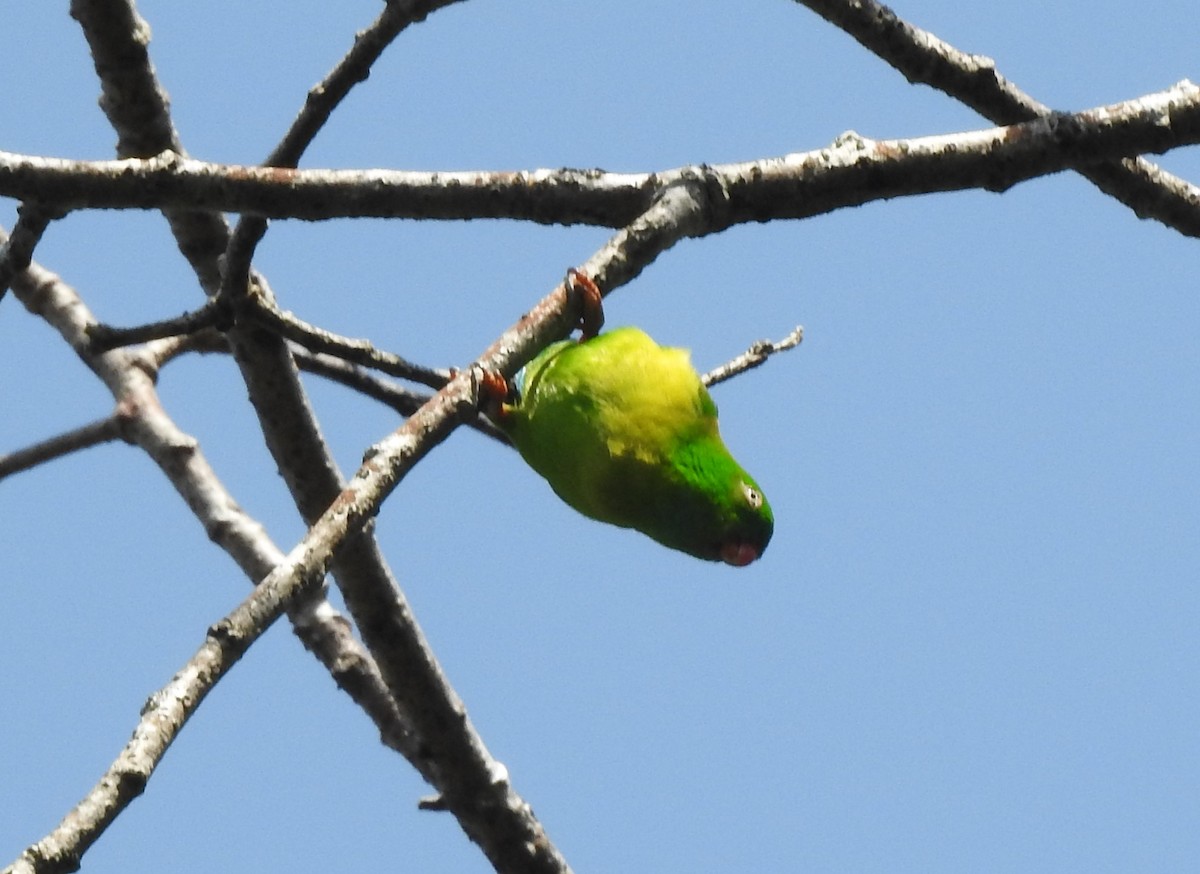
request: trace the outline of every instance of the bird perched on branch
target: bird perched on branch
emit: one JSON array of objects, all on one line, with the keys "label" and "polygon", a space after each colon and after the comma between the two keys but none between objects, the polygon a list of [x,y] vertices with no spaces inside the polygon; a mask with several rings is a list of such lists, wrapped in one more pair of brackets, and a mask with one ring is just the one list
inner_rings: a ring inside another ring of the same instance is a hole
[{"label": "bird perched on branch", "polygon": [[497,373],[487,375],[485,389],[494,400],[488,412],[526,460],[567,504],[593,519],[640,531],[664,545],[702,559],[744,566],[760,557],[773,533],[773,515],[760,487],[729,453],[718,431],[717,409],[684,349],[662,347],[637,327],[624,327],[597,334],[603,322],[600,291],[587,275],[571,269],[567,277],[567,290],[581,296],[583,338],[551,344],[520,371],[512,387]]}]

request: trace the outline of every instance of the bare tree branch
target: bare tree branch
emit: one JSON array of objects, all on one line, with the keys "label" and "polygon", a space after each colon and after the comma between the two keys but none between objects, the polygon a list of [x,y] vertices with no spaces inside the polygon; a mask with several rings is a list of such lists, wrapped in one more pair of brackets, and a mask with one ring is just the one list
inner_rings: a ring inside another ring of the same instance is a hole
[{"label": "bare tree branch", "polygon": [[[1050,116],[1053,111],[1000,75],[992,59],[962,52],[936,36],[899,18],[890,8],[872,0],[796,0],[841,29],[914,83],[926,83],[963,103],[995,123],[1009,124]],[[1090,164],[1075,168],[1100,189],[1130,207],[1139,218],[1152,218],[1188,236],[1200,236],[1200,188],[1165,171],[1142,158],[1126,158],[1122,160]]]},{"label": "bare tree branch", "polygon": [[[404,417],[411,415],[431,399],[431,395],[410,389],[393,381],[376,376],[362,366],[328,354],[311,352],[301,347],[292,346],[291,353],[301,371],[320,376],[388,406]],[[187,337],[176,337],[151,346],[151,353],[160,367],[177,356],[189,352],[231,354],[224,335],[212,330],[206,330]],[[511,448],[511,440],[483,416],[464,424]]]},{"label": "bare tree branch", "polygon": [[378,349],[366,340],[343,337],[302,320],[277,306],[269,296],[254,295],[255,303],[243,312],[253,320],[271,329],[280,336],[297,344],[314,353],[326,353],[350,363],[372,368],[388,375],[412,381],[436,389],[445,385],[451,375],[448,370],[430,368],[410,362],[398,355]]},{"label": "bare tree branch", "polygon": [[462,0],[389,0],[376,21],[357,35],[353,46],[322,82],[309,91],[303,108],[285,135],[264,162],[266,166],[295,167],[306,149],[337,107],[354,86],[367,79],[372,66],[397,36],[409,26],[421,22],[431,13]]},{"label": "bare tree branch", "polygon": [[61,217],[61,213],[52,210],[37,202],[25,202],[18,209],[18,219],[11,233],[0,249],[0,301],[4,297],[14,278],[30,264],[34,250],[51,220]]},{"label": "bare tree branch", "polygon": [[[132,0],[70,0],[70,14],[80,25],[87,40],[101,87],[100,106],[118,134],[116,153],[121,158],[149,158],[165,151],[187,156],[168,111],[169,98],[159,83],[147,50],[151,28],[137,12]],[[165,212],[180,249],[206,290],[214,293],[220,281],[218,257],[224,250],[229,231],[223,217],[214,212],[186,204],[179,204],[177,208]]]},{"label": "bare tree branch", "polygon": [[0,151],[0,196],[23,198],[34,192],[54,197],[71,209],[178,209],[194,204],[205,209],[260,217],[317,220],[341,217],[425,218],[447,219],[514,218],[546,224],[585,224],[619,227],[636,217],[656,191],[652,174],[611,174],[596,170],[465,171],[331,170],[212,164],[165,151],[146,158],[103,161],[76,161]]},{"label": "bare tree branch", "polygon": [[0,455],[0,479],[36,466],[97,445],[122,439],[120,420],[115,416],[110,416],[14,452]]},{"label": "bare tree branch", "polygon": [[[378,349],[366,340],[344,337],[304,321],[273,303],[271,295],[256,293],[251,295],[240,315],[315,353],[322,352],[338,357],[349,363],[365,366],[399,378],[410,380],[436,389],[446,385],[450,371],[430,368],[410,362],[398,355]],[[99,351],[160,339],[199,332],[211,328],[226,330],[232,326],[233,315],[223,296],[211,297],[201,308],[180,316],[129,328],[117,328],[102,324],[91,326],[89,333],[93,349]],[[262,276],[256,276],[256,281],[262,281]]]},{"label": "bare tree branch", "polygon": [[[404,416],[410,415],[431,399],[429,395],[413,391],[390,381],[376,377],[358,365],[330,355],[293,349],[293,355],[302,371],[313,373],[352,389],[365,396],[385,404]],[[509,438],[484,417],[479,417],[465,424],[481,433],[511,448]]]},{"label": "bare tree branch", "polygon": [[[464,219],[495,217],[569,223],[587,220],[618,227],[630,222],[662,189],[683,179],[705,177],[714,185],[730,187],[730,212],[713,227],[778,218],[801,218],[878,199],[978,188],[999,192],[1027,179],[1096,163],[1097,158],[1163,151],[1200,142],[1200,89],[1186,80],[1168,89],[1125,102],[1069,114],[1056,114],[1005,127],[931,137],[877,141],[845,136],[828,149],[738,163],[683,168],[636,176],[574,171],[533,171],[529,173],[291,170],[214,165],[167,155],[140,162],[77,162],[0,153],[0,195],[24,197],[35,191],[47,191],[74,208],[166,208],[185,202],[251,215],[298,218],[369,217]],[[616,202],[610,197],[615,189],[624,193]]]}]

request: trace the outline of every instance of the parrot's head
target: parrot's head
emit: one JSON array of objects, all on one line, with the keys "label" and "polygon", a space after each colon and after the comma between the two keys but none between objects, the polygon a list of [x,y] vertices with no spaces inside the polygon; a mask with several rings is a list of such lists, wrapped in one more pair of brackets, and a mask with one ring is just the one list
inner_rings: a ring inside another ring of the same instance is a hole
[{"label": "parrot's head", "polygon": [[729,565],[740,567],[750,564],[761,556],[772,536],[774,523],[772,511],[761,490],[749,476],[743,474],[734,481],[727,504],[727,520],[721,527],[717,550],[719,559]]},{"label": "parrot's head", "polygon": [[733,458],[718,437],[693,442],[674,456],[674,466],[679,478],[685,485],[683,498],[677,495],[661,532],[646,531],[661,542],[700,558],[743,567],[760,558],[772,536],[774,525],[773,513],[760,487]]}]

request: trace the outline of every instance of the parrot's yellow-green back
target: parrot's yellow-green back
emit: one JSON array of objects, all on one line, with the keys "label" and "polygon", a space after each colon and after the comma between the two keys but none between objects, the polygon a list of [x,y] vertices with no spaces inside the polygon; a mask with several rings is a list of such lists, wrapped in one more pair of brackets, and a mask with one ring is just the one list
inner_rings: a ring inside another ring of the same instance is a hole
[{"label": "parrot's yellow-green back", "polygon": [[591,518],[640,531],[667,546],[704,559],[744,566],[760,556],[772,535],[773,515],[759,487],[731,456],[718,433],[716,407],[690,362],[687,350],[660,346],[638,328],[625,326],[582,342],[564,341],[548,347],[528,365],[519,381],[518,402],[505,408],[500,422],[525,460],[544,477],[565,502]]}]

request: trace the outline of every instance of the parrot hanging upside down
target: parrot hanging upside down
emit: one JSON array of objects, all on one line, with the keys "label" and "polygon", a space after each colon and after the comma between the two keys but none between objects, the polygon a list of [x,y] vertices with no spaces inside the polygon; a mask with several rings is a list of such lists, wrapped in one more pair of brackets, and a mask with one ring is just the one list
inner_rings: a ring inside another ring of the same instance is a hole
[{"label": "parrot hanging upside down", "polygon": [[586,274],[570,269],[566,283],[568,291],[581,295],[583,339],[556,342],[537,355],[517,376],[515,394],[498,372],[485,375],[484,392],[492,398],[488,412],[526,460],[566,503],[590,518],[641,531],[664,545],[702,559],[743,567],[760,557],[773,533],[773,514],[760,488],[730,454],[718,432],[716,407],[684,349],[661,347],[637,327],[623,327],[597,335],[603,320],[600,291]]}]

